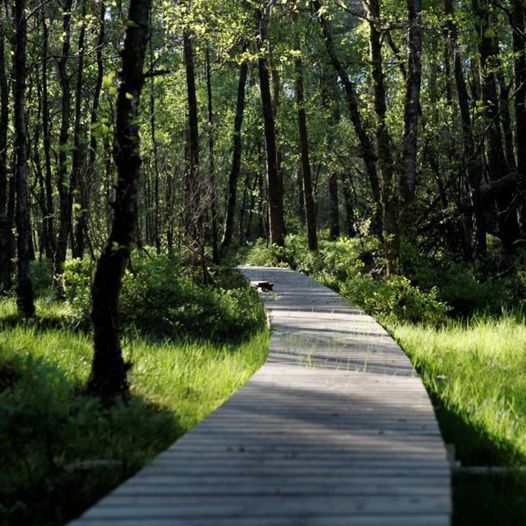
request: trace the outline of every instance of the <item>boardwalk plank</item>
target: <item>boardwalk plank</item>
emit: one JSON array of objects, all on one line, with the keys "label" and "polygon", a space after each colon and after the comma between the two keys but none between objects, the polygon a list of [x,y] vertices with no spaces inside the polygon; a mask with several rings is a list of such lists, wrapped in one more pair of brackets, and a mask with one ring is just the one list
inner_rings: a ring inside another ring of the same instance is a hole
[{"label": "boardwalk plank", "polygon": [[138,473],[73,523],[77,526],[385,526],[448,526],[451,508],[450,468],[431,402],[410,361],[384,329],[362,311],[346,304],[336,293],[291,270],[247,267],[241,269],[249,281],[268,281],[274,283],[274,293],[262,295],[273,331],[268,362],[227,402]]}]

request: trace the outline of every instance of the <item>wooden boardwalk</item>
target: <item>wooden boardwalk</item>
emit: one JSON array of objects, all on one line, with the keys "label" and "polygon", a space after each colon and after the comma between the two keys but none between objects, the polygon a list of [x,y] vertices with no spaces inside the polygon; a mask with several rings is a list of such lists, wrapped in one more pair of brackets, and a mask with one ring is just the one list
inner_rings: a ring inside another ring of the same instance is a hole
[{"label": "wooden boardwalk", "polygon": [[274,283],[274,293],[263,296],[273,329],[269,360],[235,395],[149,465],[72,523],[78,526],[448,526],[451,508],[449,463],[428,395],[406,356],[380,325],[361,311],[347,305],[337,294],[308,278],[290,270],[244,267],[242,271],[249,280],[266,280]]}]

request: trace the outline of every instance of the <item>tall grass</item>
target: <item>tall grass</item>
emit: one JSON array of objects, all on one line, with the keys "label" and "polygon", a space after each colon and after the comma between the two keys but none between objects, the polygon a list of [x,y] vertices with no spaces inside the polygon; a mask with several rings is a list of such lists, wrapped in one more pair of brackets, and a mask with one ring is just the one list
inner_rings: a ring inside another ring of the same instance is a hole
[{"label": "tall grass", "polygon": [[485,450],[482,441],[469,442],[469,436],[446,437],[456,444],[465,463],[488,463],[503,462],[508,464],[523,463],[526,458],[526,326],[519,316],[505,315],[499,319],[484,317],[475,318],[468,323],[451,322],[439,328],[408,324],[392,327],[394,335],[420,372],[424,382],[432,394],[440,400],[444,409],[453,412],[468,425],[477,429],[493,446],[493,452]]}]

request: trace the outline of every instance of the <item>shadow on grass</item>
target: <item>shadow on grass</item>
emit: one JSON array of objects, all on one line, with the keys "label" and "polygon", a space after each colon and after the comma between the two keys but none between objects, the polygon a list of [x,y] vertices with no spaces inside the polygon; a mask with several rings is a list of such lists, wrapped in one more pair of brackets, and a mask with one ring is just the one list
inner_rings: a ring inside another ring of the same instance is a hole
[{"label": "shadow on grass", "polygon": [[53,526],[64,524],[80,514],[113,488],[138,470],[150,459],[170,445],[181,433],[173,413],[136,396],[126,403],[118,403],[110,409],[103,408],[97,399],[80,395],[79,385],[68,381],[53,365],[36,360],[4,362],[0,360],[0,376],[5,380],[0,386],[0,515],[1,525]]},{"label": "shadow on grass", "polygon": [[526,456],[522,453],[509,441],[503,438],[497,439],[488,434],[484,429],[467,420],[464,414],[453,407],[446,407],[438,394],[432,392],[430,395],[445,443],[455,444],[456,458],[465,466],[503,466],[526,465]]},{"label": "shadow on grass", "polygon": [[453,477],[453,501],[454,505],[453,526],[519,526],[524,524],[526,519],[526,474],[514,472],[509,475],[472,475],[459,473]]},{"label": "shadow on grass", "polygon": [[[453,476],[453,526],[517,526],[524,523],[526,515],[526,473],[510,469],[510,473],[494,475],[486,474],[473,475],[460,471]],[[514,447],[512,443],[503,439],[497,441],[481,428],[466,420],[463,414],[450,407],[446,407],[436,393],[430,393],[442,434],[446,443],[455,444],[456,458],[464,466],[526,466],[526,457]]]}]

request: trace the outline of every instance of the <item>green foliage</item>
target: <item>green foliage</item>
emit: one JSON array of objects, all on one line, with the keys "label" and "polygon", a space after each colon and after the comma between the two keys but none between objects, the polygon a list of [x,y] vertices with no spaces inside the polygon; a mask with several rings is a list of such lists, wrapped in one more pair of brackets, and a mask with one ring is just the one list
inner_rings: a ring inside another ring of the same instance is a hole
[{"label": "green foliage", "polygon": [[65,292],[68,303],[76,319],[76,323],[85,328],[89,327],[89,317],[91,305],[91,278],[93,270],[93,265],[91,261],[86,259],[68,259],[65,264],[64,277],[65,275]]},{"label": "green foliage", "polygon": [[342,284],[341,293],[348,298],[384,323],[403,320],[409,322],[429,324],[436,324],[445,321],[449,309],[446,304],[438,300],[436,288],[428,292],[423,291],[411,284],[408,278],[401,276],[393,276],[385,280],[366,275],[358,274]]},{"label": "green foliage", "polygon": [[53,268],[53,262],[49,260],[44,259],[40,261],[35,261],[31,263],[31,276],[35,293],[37,295],[42,295],[47,293],[50,289],[52,284]]},{"label": "green foliage", "polygon": [[[336,241],[321,240],[319,252],[313,253],[306,250],[306,241],[302,236],[288,235],[284,247],[278,250],[280,255],[285,254],[292,267],[302,271],[338,291],[352,303],[362,308],[382,321],[405,321],[441,324],[445,320],[449,309],[446,303],[439,300],[438,292],[435,288],[425,291],[413,285],[409,279],[402,276],[382,277],[380,270],[383,261],[376,255],[379,251],[377,241],[371,238],[365,239],[351,239],[342,237]],[[249,264],[268,265],[276,264],[276,247],[265,247],[262,242],[257,242],[247,255]]]},{"label": "green foliage", "polygon": [[295,268],[296,266],[295,254],[287,246],[281,247],[274,244],[270,244],[264,239],[260,238],[253,243],[248,255],[248,263],[255,266],[286,267]]},{"label": "green foliage", "polygon": [[[249,289],[245,281],[238,279],[232,287],[232,275],[223,277],[220,284],[205,286],[195,283],[173,259],[166,257],[138,257],[133,259],[133,270],[126,272],[123,282],[120,301],[120,312],[123,329],[128,333],[136,332],[157,339],[180,339],[191,338],[208,339],[214,341],[233,341],[247,337],[261,328],[265,321],[264,311],[254,292]],[[67,299],[83,326],[89,326],[90,292],[90,280],[91,270],[89,262],[76,260],[67,264],[65,276]]]}]

